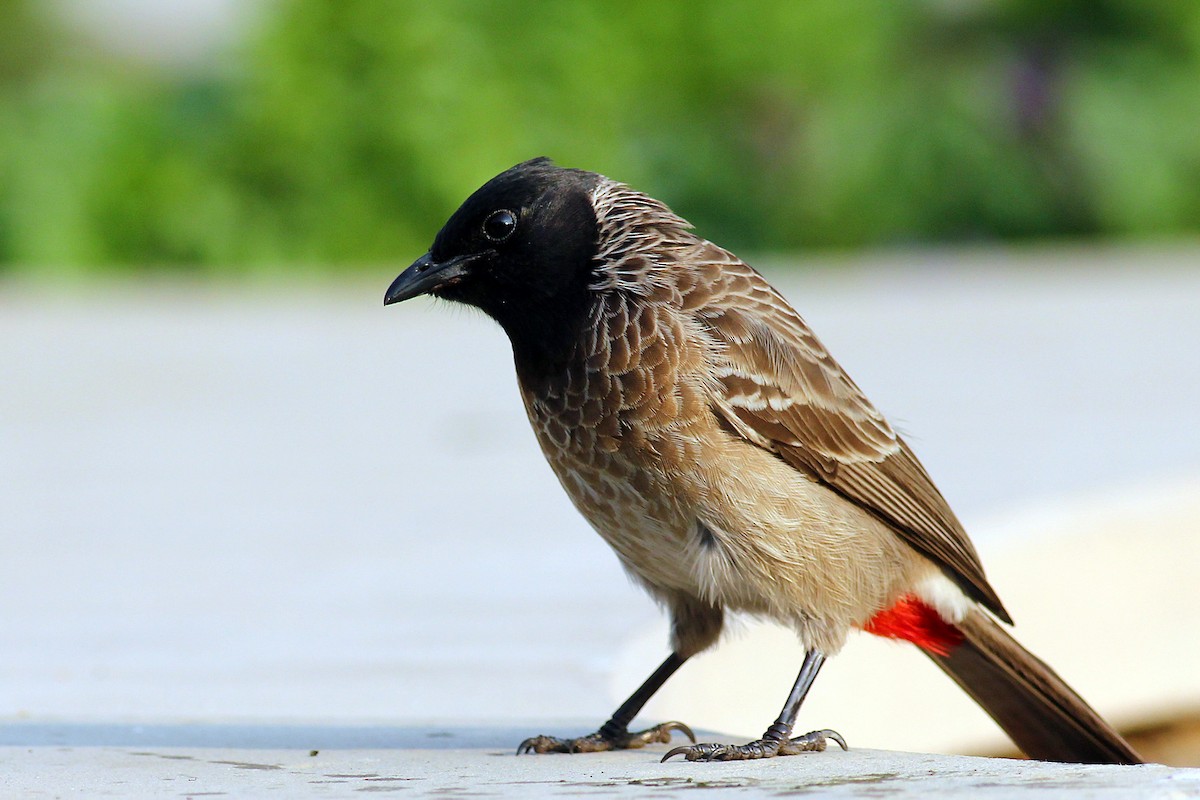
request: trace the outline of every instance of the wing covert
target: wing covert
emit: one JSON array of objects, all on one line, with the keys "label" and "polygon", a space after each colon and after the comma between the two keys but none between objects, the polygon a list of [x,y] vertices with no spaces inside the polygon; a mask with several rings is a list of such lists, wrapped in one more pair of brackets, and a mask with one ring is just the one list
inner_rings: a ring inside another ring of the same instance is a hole
[{"label": "wing covert", "polygon": [[716,339],[718,354],[715,376],[720,386],[712,407],[743,437],[763,447],[892,526],[912,547],[939,565],[965,592],[1007,622],[1012,622],[985,576],[978,555],[955,515],[907,444],[894,431],[786,301],[757,272],[726,251],[706,242],[682,259],[696,266],[696,279],[684,285],[684,303]]}]

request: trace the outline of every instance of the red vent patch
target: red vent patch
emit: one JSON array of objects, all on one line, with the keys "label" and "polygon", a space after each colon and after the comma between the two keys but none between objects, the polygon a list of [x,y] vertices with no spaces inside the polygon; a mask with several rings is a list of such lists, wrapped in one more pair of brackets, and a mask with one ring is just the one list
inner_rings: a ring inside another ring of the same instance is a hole
[{"label": "red vent patch", "polygon": [[934,609],[915,597],[906,596],[892,607],[873,616],[862,630],[877,636],[906,640],[936,655],[945,656],[963,640],[963,635],[956,627],[944,621]]}]

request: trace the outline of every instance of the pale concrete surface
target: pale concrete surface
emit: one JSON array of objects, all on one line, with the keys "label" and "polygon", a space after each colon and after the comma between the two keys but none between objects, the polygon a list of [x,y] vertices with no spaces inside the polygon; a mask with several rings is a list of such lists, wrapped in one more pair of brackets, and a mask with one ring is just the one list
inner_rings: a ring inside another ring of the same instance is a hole
[{"label": "pale concrete surface", "polygon": [[[417,302],[383,310],[380,297],[395,270],[384,268],[375,281],[335,285],[277,279],[248,286],[208,288],[184,283],[0,288],[0,719],[7,725],[245,725],[349,726],[477,725],[533,731],[522,720],[602,720],[666,651],[630,668],[630,650],[661,621],[657,609],[625,579],[611,553],[569,506],[537,450],[517,399],[507,343],[493,324],[469,312]],[[996,520],[1075,496],[1173,484],[1199,473],[1200,252],[1175,250],[889,257],[828,273],[769,272],[876,403],[900,425],[977,540],[987,565],[1021,538]],[[1174,551],[1142,563],[1144,605],[1190,630],[1191,611],[1161,581],[1184,567]],[[1117,635],[1094,645],[1094,655],[1143,688],[1158,685],[1159,668],[1122,650]],[[995,583],[1010,603],[1024,590],[1053,599],[1061,588],[1019,571]],[[5,759],[10,781],[41,774],[50,751],[34,746],[26,759]],[[1051,631],[1075,626],[1070,604],[1037,602],[1037,618]],[[889,749],[911,748],[908,735],[885,727],[855,735]],[[840,669],[855,674],[850,651],[825,669],[812,701]],[[83,769],[107,746],[72,744]],[[725,677],[716,686],[737,704],[745,682]],[[684,719],[714,729],[699,701]],[[770,721],[791,676],[771,693]],[[1022,639],[1031,618],[1016,611]],[[841,726],[832,712],[815,724]],[[1159,539],[1137,539],[1151,554]]]},{"label": "pale concrete surface", "polygon": [[[1200,770],[1182,770],[1152,765],[1139,767],[1083,766],[853,749],[754,762],[695,764],[679,761],[658,764],[666,745],[639,751],[582,755],[513,756],[511,744],[521,733],[505,729],[410,728],[327,732],[319,728],[246,730],[177,726],[77,731],[32,726],[24,739],[38,746],[0,746],[0,759],[21,768],[0,772],[1,797],[343,797],[380,793],[414,797],[581,797],[613,795],[661,797],[702,789],[722,795],[894,798],[962,797],[979,798],[1177,798],[1200,797]],[[0,726],[0,741],[20,738],[20,726]],[[213,746],[222,740],[237,743],[234,747]],[[338,749],[338,741],[355,749]]]}]

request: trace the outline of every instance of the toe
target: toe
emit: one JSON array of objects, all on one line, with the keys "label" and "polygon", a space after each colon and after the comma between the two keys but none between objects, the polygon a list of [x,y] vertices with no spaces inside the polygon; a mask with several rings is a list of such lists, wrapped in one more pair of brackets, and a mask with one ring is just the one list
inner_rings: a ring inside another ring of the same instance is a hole
[{"label": "toe", "polygon": [[687,725],[678,721],[670,721],[655,726],[639,733],[631,734],[624,740],[623,746],[629,748],[638,748],[651,743],[669,744],[672,739],[672,732],[678,731],[684,734],[692,743],[696,742],[695,735]]},{"label": "toe", "polygon": [[537,754],[552,752],[566,752],[566,743],[556,738],[543,735],[527,738],[517,748],[517,755],[539,753]]},{"label": "toe", "polygon": [[800,736],[794,737],[782,743],[779,755],[793,755],[808,752],[825,752],[829,740],[835,741],[843,750],[849,750],[845,740],[838,732],[828,729],[816,730]]},{"label": "toe", "polygon": [[728,749],[725,745],[710,743],[694,744],[677,747],[668,752],[660,761],[660,764],[677,755],[683,755],[687,761],[708,761],[718,757],[720,753]]}]

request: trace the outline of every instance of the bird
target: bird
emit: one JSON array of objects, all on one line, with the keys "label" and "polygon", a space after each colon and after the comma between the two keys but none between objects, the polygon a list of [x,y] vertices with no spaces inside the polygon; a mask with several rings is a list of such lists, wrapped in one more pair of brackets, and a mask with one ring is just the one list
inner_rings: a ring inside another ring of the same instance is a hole
[{"label": "bird", "polygon": [[[484,183],[449,217],[426,252],[389,284],[385,306],[424,294],[475,307],[496,321],[510,340],[521,399],[541,450],[574,506],[615,552],[623,567],[670,615],[669,656],[596,732],[572,738],[536,735],[520,743],[517,753],[614,751],[670,741],[676,732],[691,740],[662,757],[705,762],[758,759],[848,746],[831,728],[794,733],[802,702],[821,669],[855,631],[910,642],[950,676],[1031,758],[1064,762],[1135,764],[1143,761],[1127,742],[1050,667],[1020,645],[1005,628],[1013,622],[986,576],[975,546],[911,448],[874,406],[780,293],[739,257],[705,239],[664,203],[611,178],[540,157],[519,163]],[[688,659],[715,644],[731,612],[775,620],[794,631],[806,653],[780,714],[759,739],[743,744],[699,742],[686,724],[672,720],[638,732],[629,727],[646,702]]]}]

